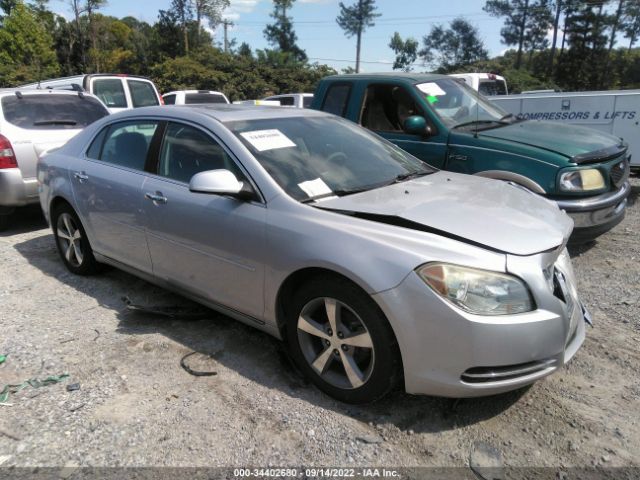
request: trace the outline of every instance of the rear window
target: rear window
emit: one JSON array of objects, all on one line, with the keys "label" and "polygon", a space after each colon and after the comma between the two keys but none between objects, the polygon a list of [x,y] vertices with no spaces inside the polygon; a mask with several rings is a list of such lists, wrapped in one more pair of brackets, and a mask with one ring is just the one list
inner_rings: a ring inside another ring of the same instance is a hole
[{"label": "rear window", "polygon": [[176,102],[176,95],[166,95],[162,97],[165,104],[166,105],[174,105]]},{"label": "rear window", "polygon": [[314,96],[307,96],[303,97],[303,108],[310,108],[313,101]]},{"label": "rear window", "polygon": [[87,96],[83,98],[77,95],[57,95],[53,94],[37,95],[24,95],[21,99],[13,95],[3,97],[1,102],[3,115],[6,121],[18,127],[26,129],[80,129],[109,114],[103,105],[95,99]]},{"label": "rear window", "polygon": [[227,102],[223,96],[218,94],[202,93],[190,93],[185,95],[185,104],[226,104]]},{"label": "rear window", "polygon": [[106,79],[94,79],[92,85],[92,93],[102,100],[107,107],[112,108],[127,108],[127,102],[122,82],[119,78],[113,79],[104,78]]},{"label": "rear window", "polygon": [[347,84],[337,84],[330,87],[326,95],[322,108],[323,111],[344,117],[351,89],[351,86]]},{"label": "rear window", "polygon": [[481,80],[479,84],[478,90],[480,94],[487,96],[506,95],[506,85],[504,81],[498,80]]},{"label": "rear window", "polygon": [[155,91],[151,83],[146,81],[128,80],[128,83],[134,109],[136,107],[154,106],[159,104]]}]

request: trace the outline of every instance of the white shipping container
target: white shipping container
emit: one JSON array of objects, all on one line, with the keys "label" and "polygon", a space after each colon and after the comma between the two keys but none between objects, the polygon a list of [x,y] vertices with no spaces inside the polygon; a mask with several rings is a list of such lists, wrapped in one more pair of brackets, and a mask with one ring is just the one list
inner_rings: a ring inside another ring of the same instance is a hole
[{"label": "white shipping container", "polygon": [[640,90],[621,90],[617,91],[563,92],[495,96],[487,97],[508,112],[525,119],[557,121],[569,124],[589,127],[612,134],[621,138],[628,143],[631,156],[631,165],[636,168],[640,168]]}]

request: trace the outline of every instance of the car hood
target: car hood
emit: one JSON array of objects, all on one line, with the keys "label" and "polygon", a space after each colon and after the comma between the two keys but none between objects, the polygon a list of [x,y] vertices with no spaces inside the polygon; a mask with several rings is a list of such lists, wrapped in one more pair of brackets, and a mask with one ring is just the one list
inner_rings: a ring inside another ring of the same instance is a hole
[{"label": "car hood", "polygon": [[588,128],[563,124],[558,122],[538,121],[530,120],[518,122],[505,126],[479,132],[477,136],[503,140],[535,147],[558,153],[569,158],[577,163],[588,163],[592,161],[602,161],[604,152],[609,156],[620,155],[626,148],[621,139],[609,134]]},{"label": "car hood", "polygon": [[342,197],[333,197],[317,202],[318,207],[382,223],[438,234],[496,251],[518,255],[530,255],[558,247],[568,239],[573,227],[573,221],[553,203],[526,190],[501,181],[445,172],[439,172],[417,179]]}]

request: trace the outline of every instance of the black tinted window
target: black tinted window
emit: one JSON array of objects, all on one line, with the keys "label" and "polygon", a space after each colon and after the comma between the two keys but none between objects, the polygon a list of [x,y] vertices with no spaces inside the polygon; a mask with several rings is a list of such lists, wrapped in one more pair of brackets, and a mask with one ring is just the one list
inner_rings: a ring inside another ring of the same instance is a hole
[{"label": "black tinted window", "polygon": [[154,88],[150,82],[144,81],[128,80],[128,83],[133,105],[134,108],[148,106],[154,106],[159,104]]},{"label": "black tinted window", "polygon": [[479,93],[486,96],[502,95],[506,95],[506,86],[504,82],[500,80],[493,81],[480,81],[478,89]]},{"label": "black tinted window", "polygon": [[127,102],[122,82],[119,78],[111,79],[105,78],[103,79],[95,79],[92,84],[93,92],[96,96],[102,100],[107,107],[112,108],[127,108]]},{"label": "black tinted window", "polygon": [[281,97],[277,98],[274,98],[274,100],[279,100],[282,107],[283,106],[294,106],[294,97]]},{"label": "black tinted window", "polygon": [[222,95],[205,93],[191,93],[185,95],[185,104],[225,104],[227,103],[225,99]]},{"label": "black tinted window", "polygon": [[16,126],[27,129],[80,129],[109,114],[100,102],[93,98],[87,96],[83,97],[76,95],[61,95],[51,94],[49,95],[23,95],[21,99],[13,95],[2,98],[2,108],[5,120]]},{"label": "black tinted window", "polygon": [[94,159],[100,159],[101,150],[103,145],[105,136],[109,128],[103,128],[99,134],[95,138],[87,151],[87,157]]},{"label": "black tinted window", "polygon": [[351,88],[350,85],[343,84],[341,85],[332,85],[327,92],[322,108],[323,111],[344,117]]},{"label": "black tinted window", "polygon": [[122,166],[138,170],[144,170],[145,163],[150,144],[158,125],[157,122],[149,121],[132,121],[128,122],[121,122],[110,126],[108,130],[100,158],[103,161]]},{"label": "black tinted window", "polygon": [[310,108],[313,101],[313,96],[307,96],[303,97],[303,108]]},{"label": "black tinted window", "polygon": [[163,102],[164,100],[165,105],[174,105],[176,101],[176,95],[167,95],[163,97]]},{"label": "black tinted window", "polygon": [[188,183],[195,174],[204,171],[222,169],[230,170],[239,180],[242,176],[239,169],[223,148],[208,135],[196,128],[176,123],[170,123],[167,128],[160,155],[158,170],[159,175],[183,182]]}]

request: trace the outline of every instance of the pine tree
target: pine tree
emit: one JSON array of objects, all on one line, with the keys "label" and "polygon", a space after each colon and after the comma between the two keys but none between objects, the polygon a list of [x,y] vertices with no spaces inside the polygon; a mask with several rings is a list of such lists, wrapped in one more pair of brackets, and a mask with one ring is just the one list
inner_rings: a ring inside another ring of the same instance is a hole
[{"label": "pine tree", "polygon": [[276,21],[272,24],[267,25],[263,32],[267,41],[281,52],[286,54],[295,60],[301,62],[306,62],[307,56],[305,52],[296,44],[297,40],[297,36],[293,29],[291,18],[287,16],[287,11],[292,7],[295,0],[274,0],[274,11],[269,15]]},{"label": "pine tree", "polygon": [[360,70],[360,60],[362,37],[363,32],[368,28],[375,25],[374,20],[381,15],[376,12],[375,0],[358,0],[355,4],[349,7],[345,6],[341,1],[339,4],[340,12],[336,20],[339,26],[345,31],[345,35],[350,38],[355,35],[357,39],[356,46],[356,65],[355,70],[358,74]]}]

